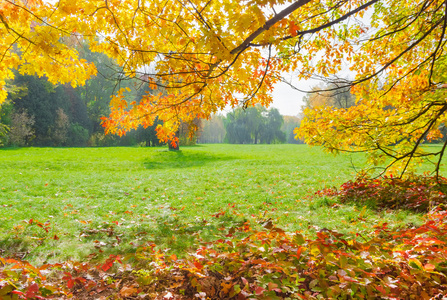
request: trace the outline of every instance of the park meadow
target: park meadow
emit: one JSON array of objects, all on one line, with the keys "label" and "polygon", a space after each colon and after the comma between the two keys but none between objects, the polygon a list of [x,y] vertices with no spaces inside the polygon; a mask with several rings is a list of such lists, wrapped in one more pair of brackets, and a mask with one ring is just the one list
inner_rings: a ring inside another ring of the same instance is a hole
[{"label": "park meadow", "polygon": [[193,246],[197,237],[211,239],[218,237],[235,225],[249,220],[254,224],[268,220],[291,232],[298,230],[311,233],[326,228],[346,234],[370,230],[372,225],[387,221],[397,226],[420,221],[420,216],[405,211],[375,212],[366,207],[365,220],[356,223],[358,211],[363,209],[363,205],[352,204],[333,207],[335,200],[324,197],[313,197],[316,191],[329,187],[336,187],[355,177],[356,171],[365,167],[364,154],[334,156],[304,145],[216,145],[184,146],[180,152],[169,151],[164,147],[151,148],[139,147],[96,148],[26,148],[1,150],[1,168],[3,172],[1,183],[1,241],[4,254],[21,256],[35,262],[53,262],[63,259],[82,259],[99,251],[116,254],[134,249],[139,245],[152,241],[180,256]]},{"label": "park meadow", "polygon": [[[139,295],[148,299],[177,299],[203,295],[214,295],[214,299],[233,298],[240,294],[261,299],[277,299],[271,295],[306,295],[304,287],[310,285],[310,290],[320,292],[316,285],[318,278],[289,273],[286,269],[291,262],[278,261],[278,253],[301,259],[302,264],[329,259],[316,272],[328,274],[324,269],[332,259],[335,266],[349,269],[350,260],[363,258],[369,263],[371,243],[384,248],[376,251],[378,261],[385,258],[384,252],[392,250],[386,235],[393,241],[396,233],[426,226],[427,218],[422,213],[405,209],[386,209],[378,207],[374,201],[340,203],[330,190],[335,191],[344,183],[356,177],[357,171],[366,167],[365,154],[343,154],[335,156],[323,152],[321,148],[304,145],[245,145],[210,144],[184,147],[179,151],[170,151],[165,147],[55,148],[6,148],[1,150],[0,215],[0,250],[3,261],[10,264],[9,275],[17,274],[15,285],[23,284],[21,296],[73,297],[80,299],[100,297],[125,298]],[[371,295],[385,291],[387,284],[368,291],[359,280],[358,290]],[[245,261],[254,261],[245,271],[255,268],[244,275],[240,266]],[[344,292],[337,287],[347,281],[331,278],[337,283],[331,293]],[[215,287],[209,287],[204,278],[213,278]],[[373,273],[378,270],[372,266],[360,271]],[[424,265],[416,259],[414,264],[425,272]],[[420,173],[432,166],[427,164],[420,167]],[[345,277],[350,279],[359,270],[352,271]],[[19,278],[26,275],[29,281],[21,282]],[[203,249],[215,251],[206,254]],[[5,294],[10,292],[6,285]],[[426,146],[437,149],[436,145]]]}]

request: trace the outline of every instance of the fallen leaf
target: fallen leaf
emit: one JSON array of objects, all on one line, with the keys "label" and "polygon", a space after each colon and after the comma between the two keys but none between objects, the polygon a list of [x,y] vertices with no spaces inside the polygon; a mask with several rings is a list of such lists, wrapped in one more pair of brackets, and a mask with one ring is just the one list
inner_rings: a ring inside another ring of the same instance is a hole
[{"label": "fallen leaf", "polygon": [[120,291],[120,295],[123,297],[129,297],[133,295],[138,293],[138,291],[135,287],[129,286],[124,286]]}]

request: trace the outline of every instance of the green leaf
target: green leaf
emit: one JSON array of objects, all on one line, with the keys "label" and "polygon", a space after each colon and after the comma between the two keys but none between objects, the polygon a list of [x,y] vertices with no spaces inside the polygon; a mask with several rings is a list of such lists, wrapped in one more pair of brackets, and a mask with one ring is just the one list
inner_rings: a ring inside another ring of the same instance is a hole
[{"label": "green leaf", "polygon": [[316,279],[312,280],[309,284],[309,288],[313,289],[318,283],[318,279]]},{"label": "green leaf", "polygon": [[340,266],[343,270],[345,268],[348,262],[348,258],[346,256],[342,255],[341,257],[340,255]]},{"label": "green leaf", "polygon": [[0,290],[0,296],[3,296],[9,294],[12,290],[13,292],[13,287],[11,285],[7,285],[3,287]]},{"label": "green leaf", "polygon": [[241,290],[240,285],[234,285],[232,288],[231,293],[230,291],[229,297],[231,298],[235,296],[240,293]]},{"label": "green leaf", "polygon": [[305,240],[302,234],[297,233],[297,235],[296,233],[293,239],[293,242],[299,245],[301,245],[305,243]]},{"label": "green leaf", "polygon": [[414,258],[410,258],[408,262],[409,266],[416,269],[423,270],[423,266],[421,262],[418,259]]}]

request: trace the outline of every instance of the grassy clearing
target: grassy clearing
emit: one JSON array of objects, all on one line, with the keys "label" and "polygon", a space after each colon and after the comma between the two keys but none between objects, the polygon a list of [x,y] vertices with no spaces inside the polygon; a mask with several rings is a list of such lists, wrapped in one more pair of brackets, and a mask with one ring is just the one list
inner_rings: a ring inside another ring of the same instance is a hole
[{"label": "grassy clearing", "polygon": [[309,198],[315,191],[324,187],[337,186],[355,176],[355,169],[363,168],[364,158],[362,154],[333,156],[324,154],[319,148],[310,148],[304,145],[204,145],[193,147],[183,147],[181,152],[170,152],[163,148],[29,148],[0,150],[0,248],[0,256],[15,255],[37,263],[102,256],[110,253],[131,252],[139,245],[152,242],[175,253],[180,256],[199,239],[210,240],[226,234],[230,228],[247,220],[260,226],[269,220],[288,231],[301,230],[309,235],[321,228],[333,229],[346,234],[370,230],[376,223],[387,222],[395,226],[421,222],[421,216],[404,211],[378,213],[367,208],[346,205],[334,206],[331,198]]}]

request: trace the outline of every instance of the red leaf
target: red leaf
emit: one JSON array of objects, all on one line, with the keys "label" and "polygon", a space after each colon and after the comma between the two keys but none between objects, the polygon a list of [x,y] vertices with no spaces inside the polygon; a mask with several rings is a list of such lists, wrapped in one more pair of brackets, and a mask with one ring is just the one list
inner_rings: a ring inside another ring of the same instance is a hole
[{"label": "red leaf", "polygon": [[101,267],[101,269],[105,272],[109,270],[113,265],[114,262],[109,260],[107,260],[106,263],[104,263]]},{"label": "red leaf", "polygon": [[436,267],[432,264],[427,263],[425,266],[424,264],[424,268],[425,270],[430,272],[435,270]]},{"label": "red leaf", "polygon": [[23,296],[25,294],[23,292],[16,290],[12,291],[11,290],[11,294],[16,294],[20,296]]},{"label": "red leaf", "polygon": [[238,300],[244,300],[248,298],[242,293],[243,292],[245,291],[243,291],[240,293],[238,294],[237,299]]},{"label": "red leaf", "polygon": [[290,22],[289,25],[289,34],[292,36],[296,36],[297,34],[297,32],[299,28],[296,24],[295,22]]},{"label": "red leaf", "polygon": [[194,264],[194,265],[197,269],[202,270],[203,269],[203,265],[199,262],[195,261]]},{"label": "red leaf", "polygon": [[67,286],[70,290],[74,285],[74,281],[71,274],[67,272],[64,272],[65,276],[63,277],[62,278],[62,279],[67,281]]},{"label": "red leaf", "polygon": [[33,298],[37,297],[37,294],[36,294],[39,290],[39,288],[37,284],[35,283],[30,286],[29,287],[26,293],[26,298]]},{"label": "red leaf", "polygon": [[388,293],[382,286],[378,285],[376,285],[376,289],[382,293],[382,294],[387,295]]},{"label": "red leaf", "polygon": [[255,289],[255,291],[256,295],[260,295],[264,293],[263,292],[265,291],[265,289],[259,286],[258,285]]}]

